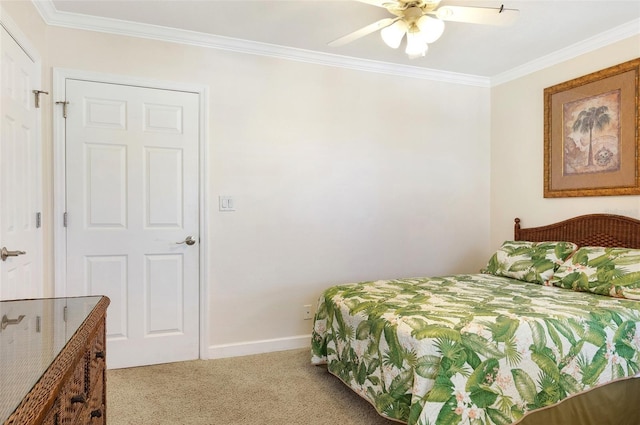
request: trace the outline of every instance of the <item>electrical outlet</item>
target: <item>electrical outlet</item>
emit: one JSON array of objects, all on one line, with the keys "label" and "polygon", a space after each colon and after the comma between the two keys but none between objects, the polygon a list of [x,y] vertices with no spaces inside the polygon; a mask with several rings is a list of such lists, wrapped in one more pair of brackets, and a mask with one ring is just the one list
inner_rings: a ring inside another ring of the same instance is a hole
[{"label": "electrical outlet", "polygon": [[303,320],[308,320],[312,319],[312,306],[310,305],[303,305]]}]

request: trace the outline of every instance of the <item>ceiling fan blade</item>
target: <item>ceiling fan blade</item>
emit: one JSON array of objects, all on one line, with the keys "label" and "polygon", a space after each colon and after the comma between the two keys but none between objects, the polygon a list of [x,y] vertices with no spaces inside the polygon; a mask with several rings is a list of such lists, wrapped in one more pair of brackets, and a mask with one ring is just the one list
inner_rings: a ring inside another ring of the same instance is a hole
[{"label": "ceiling fan blade", "polygon": [[378,21],[368,25],[342,37],[328,43],[328,45],[332,47],[336,47],[344,45],[390,25],[400,18],[385,18]]},{"label": "ceiling fan blade", "polygon": [[496,8],[473,7],[457,6],[444,6],[434,11],[437,17],[445,21],[450,21],[472,23],[494,25],[505,26],[513,24],[519,15],[519,10],[513,9],[505,9],[504,7]]},{"label": "ceiling fan blade", "polygon": [[395,6],[399,5],[397,0],[355,0],[357,1],[379,7],[386,8]]}]

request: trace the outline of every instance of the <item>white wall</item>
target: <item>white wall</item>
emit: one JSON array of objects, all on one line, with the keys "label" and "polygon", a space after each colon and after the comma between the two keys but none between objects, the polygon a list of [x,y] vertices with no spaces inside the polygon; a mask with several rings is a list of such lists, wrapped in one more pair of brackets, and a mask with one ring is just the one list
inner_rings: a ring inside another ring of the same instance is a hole
[{"label": "white wall", "polygon": [[[50,89],[51,68],[57,67],[206,85],[210,88],[209,110],[210,233],[206,239],[209,249],[209,342],[211,356],[220,356],[274,349],[308,343],[311,322],[302,320],[301,305],[315,303],[321,291],[332,284],[371,279],[477,271],[489,256],[489,125],[489,89],[376,74],[176,44],[45,26],[29,3],[9,2],[8,11],[26,34],[34,32],[46,63],[44,89]],[[51,109],[45,111],[45,176],[51,176]],[[221,213],[215,208],[219,194],[235,197],[237,211]],[[52,209],[50,178],[45,183],[46,197]],[[44,224],[51,235],[51,219]]]},{"label": "white wall", "polygon": [[[224,114],[227,122],[237,122],[234,116],[239,110],[247,124],[228,125],[213,133],[215,184],[219,192],[236,195],[238,212],[214,215],[214,241],[212,302],[222,301],[213,311],[213,323],[224,323],[239,315],[251,325],[246,329],[249,340],[308,332],[307,324],[299,324],[300,305],[314,302],[322,289],[332,284],[351,281],[410,276],[476,269],[486,246],[488,201],[480,195],[488,193],[487,140],[488,101],[485,90],[422,82],[328,68],[267,60],[259,69],[266,70],[262,76],[248,73],[246,84],[251,85]],[[218,329],[222,340],[238,340],[234,327]],[[275,313],[279,324],[275,328],[269,320]],[[469,231],[470,244],[463,232]],[[469,124],[460,126],[462,117]]]},{"label": "white wall", "polygon": [[513,221],[515,217],[521,218],[523,227],[527,227],[548,224],[578,215],[603,212],[625,215],[640,219],[640,196],[552,198],[543,198],[544,101],[543,92],[545,88],[640,57],[640,35],[630,38],[504,84],[492,88],[491,93],[491,245],[495,247],[513,235]]}]

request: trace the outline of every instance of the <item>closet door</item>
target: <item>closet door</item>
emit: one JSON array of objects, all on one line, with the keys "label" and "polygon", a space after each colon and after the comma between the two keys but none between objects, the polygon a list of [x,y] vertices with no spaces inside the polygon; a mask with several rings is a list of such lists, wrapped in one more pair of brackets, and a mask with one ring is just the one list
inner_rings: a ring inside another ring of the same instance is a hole
[{"label": "closet door", "polygon": [[199,96],[194,93],[90,81],[66,79],[67,117],[66,128],[67,295],[107,295],[111,300],[107,320],[108,368],[116,368],[195,359],[199,357]]},{"label": "closet door", "polygon": [[41,158],[37,115],[39,110],[35,108],[35,97],[32,91],[40,88],[39,66],[18,44],[2,25],[0,26],[1,36],[0,42],[1,120],[0,167],[0,247],[4,252],[0,264],[0,299],[38,298],[43,294],[42,264],[43,260],[43,243],[39,212],[41,211]]}]

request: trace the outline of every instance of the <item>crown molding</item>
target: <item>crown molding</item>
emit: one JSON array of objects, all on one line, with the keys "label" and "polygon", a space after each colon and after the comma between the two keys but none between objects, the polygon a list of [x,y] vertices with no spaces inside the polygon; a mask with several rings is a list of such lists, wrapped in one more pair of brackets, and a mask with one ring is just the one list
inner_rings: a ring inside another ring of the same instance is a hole
[{"label": "crown molding", "polygon": [[492,87],[517,79],[532,73],[566,61],[614,43],[640,34],[640,19],[636,19],[632,21],[621,25],[552,53],[534,60],[492,77],[490,79]]},{"label": "crown molding", "polygon": [[31,0],[47,25],[86,30],[133,37],[144,38],[241,53],[251,54],[355,70],[459,84],[482,87],[489,87],[490,81],[488,77],[434,70],[418,67],[350,57],[239,39],[153,25],[58,11],[51,0]]}]

